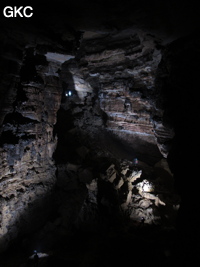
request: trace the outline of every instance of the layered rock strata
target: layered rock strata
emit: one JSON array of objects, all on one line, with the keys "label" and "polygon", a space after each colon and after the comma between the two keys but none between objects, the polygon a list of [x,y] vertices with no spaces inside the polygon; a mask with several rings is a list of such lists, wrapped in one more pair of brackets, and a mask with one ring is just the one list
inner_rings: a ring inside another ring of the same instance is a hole
[{"label": "layered rock strata", "polygon": [[[61,73],[61,77],[68,85],[68,89],[78,96],[74,102],[77,106],[74,107],[73,114],[80,116],[82,111],[86,122],[83,126],[83,120],[78,119],[80,127],[86,127],[91,121],[91,127],[103,125],[107,133],[122,141],[128,147],[138,155],[145,154],[155,158],[154,163],[162,156],[167,157],[169,148],[168,144],[174,135],[173,129],[163,124],[163,110],[158,108],[154,82],[157,68],[161,58],[161,54],[157,47],[159,41],[154,36],[140,31],[127,30],[119,33],[105,34],[95,34],[91,32],[86,32],[83,37],[76,59],[63,65]],[[83,109],[80,107],[84,103]],[[88,106],[87,112],[86,110],[85,106]],[[93,116],[93,121],[90,120]]]},{"label": "layered rock strata", "polygon": [[121,209],[132,222],[137,224],[143,220],[148,224],[161,224],[172,227],[175,222],[176,214],[180,204],[180,197],[173,192],[173,177],[169,169],[167,162],[163,159],[154,166],[148,174],[146,179],[142,172],[145,171],[142,166],[134,167],[128,164],[128,162],[122,162],[120,168],[113,164],[106,170],[106,174],[101,177],[106,180],[105,181],[112,184],[112,186],[117,192]]},{"label": "layered rock strata", "polygon": [[51,198],[52,191],[56,181],[55,176],[55,165],[52,156],[56,146],[57,140],[53,135],[53,127],[56,122],[56,117],[60,103],[62,91],[56,71],[57,71],[61,63],[56,61],[48,62],[44,54],[33,45],[27,48],[23,47],[21,43],[19,50],[15,45],[16,57],[10,57],[5,53],[3,56],[3,64],[9,66],[13,66],[13,60],[17,68],[3,70],[8,74],[2,75],[3,79],[3,93],[5,100],[1,106],[1,127],[0,150],[0,205],[1,209],[0,224],[0,240],[1,250],[4,250],[11,240],[15,239],[19,233],[27,233],[37,228],[44,222],[49,211],[51,209],[48,202]]},{"label": "layered rock strata", "polygon": [[[3,95],[7,92],[1,108],[1,137],[0,141],[1,165],[1,242],[4,247],[20,233],[24,233],[39,226],[49,213],[45,206],[51,197],[53,188],[56,183],[55,172],[55,164],[52,158],[57,144],[57,134],[59,142],[54,156],[58,169],[57,193],[62,197],[58,200],[64,230],[77,221],[88,222],[93,220],[88,219],[88,210],[94,209],[94,218],[101,208],[105,214],[113,215],[110,211],[114,206],[114,215],[120,214],[119,209],[129,213],[141,219],[142,213],[133,204],[139,200],[144,200],[141,205],[151,206],[154,201],[156,208],[166,202],[161,198],[143,190],[134,197],[132,183],[137,183],[141,173],[129,174],[130,170],[118,170],[110,178],[95,177],[91,179],[88,171],[81,173],[76,165],[84,162],[87,157],[91,161],[91,156],[87,151],[93,151],[96,156],[102,155],[131,159],[137,155],[153,165],[162,155],[167,157],[168,149],[166,144],[173,136],[173,131],[170,127],[164,126],[162,120],[163,110],[156,105],[154,82],[156,70],[161,58],[160,51],[156,48],[159,41],[153,36],[140,31],[128,30],[119,32],[103,33],[97,33],[85,32],[75,57],[71,54],[54,52],[48,40],[35,43],[34,39],[21,41],[15,55],[10,58],[6,53],[2,55],[4,65],[17,67],[13,69],[6,69],[2,76]],[[148,223],[155,223],[153,210],[148,218],[144,211],[143,215]],[[68,182],[68,169],[73,172],[77,173],[75,179],[73,174]],[[111,200],[107,200],[104,190],[108,193],[111,189]],[[79,148],[83,143],[88,145],[86,149]],[[107,190],[107,178],[111,186]],[[11,38],[11,47],[15,47]],[[89,191],[89,200],[85,199]],[[118,190],[122,196],[117,197]],[[34,226],[29,225],[32,220]],[[60,183],[65,186],[60,188]],[[52,210],[51,205],[47,205]]]}]

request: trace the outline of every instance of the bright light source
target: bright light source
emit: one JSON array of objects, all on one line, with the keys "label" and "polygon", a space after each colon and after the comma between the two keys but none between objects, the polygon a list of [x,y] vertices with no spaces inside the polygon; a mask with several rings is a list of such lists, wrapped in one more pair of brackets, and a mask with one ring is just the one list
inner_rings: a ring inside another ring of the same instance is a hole
[{"label": "bright light source", "polygon": [[144,180],[141,182],[137,184],[137,188],[143,192],[152,192],[154,191],[154,187],[152,183],[145,179],[146,180]]},{"label": "bright light source", "polygon": [[144,184],[143,187],[143,191],[148,192],[150,192],[152,188],[150,185],[146,184]]},{"label": "bright light source", "polygon": [[72,96],[72,91],[69,91],[65,93],[65,95],[66,97],[71,96]]}]

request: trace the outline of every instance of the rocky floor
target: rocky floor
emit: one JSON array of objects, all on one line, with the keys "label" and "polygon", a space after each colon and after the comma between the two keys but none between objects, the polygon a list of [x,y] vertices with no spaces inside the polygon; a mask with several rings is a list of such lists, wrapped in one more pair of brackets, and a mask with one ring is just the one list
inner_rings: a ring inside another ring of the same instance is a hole
[{"label": "rocky floor", "polygon": [[[163,177],[163,183],[166,177],[171,177],[165,165],[161,162],[153,167],[139,160],[136,166],[128,160],[120,160],[98,156],[91,153],[87,158],[86,154],[90,151],[85,147],[77,150],[84,158],[77,161],[57,164],[57,184],[55,198],[57,205],[57,210],[54,215],[40,230],[17,241],[1,256],[0,267],[15,267],[36,266],[33,258],[34,250],[38,250],[39,260],[38,266],[105,267],[120,265],[161,266],[172,266],[178,261],[176,244],[179,243],[178,235],[174,223],[172,208],[175,203],[171,203],[167,198],[159,197],[155,191],[147,192],[140,187],[141,183],[149,180],[148,186],[151,182],[158,187],[165,187],[166,192],[161,195],[169,195],[168,188],[169,184],[157,183],[155,177],[152,181],[152,176],[157,172]],[[159,216],[166,216],[173,219],[168,221],[162,219],[162,224]],[[156,210],[162,214],[156,215]],[[144,217],[144,222],[140,219]]]},{"label": "rocky floor", "polygon": [[[141,227],[136,226],[132,227],[127,231],[126,228],[122,229],[109,229],[92,232],[92,231],[85,232],[79,231],[58,243],[55,242],[53,249],[49,250],[38,251],[39,261],[38,266],[76,266],[85,267],[90,266],[109,267],[119,265],[128,265],[133,266],[137,264],[141,266],[174,266],[178,260],[178,250],[175,246],[176,242],[176,233],[173,231],[166,232],[156,227],[149,227],[145,225]],[[16,246],[4,255],[1,265],[3,267],[17,267],[34,266],[33,253],[26,248]]]}]

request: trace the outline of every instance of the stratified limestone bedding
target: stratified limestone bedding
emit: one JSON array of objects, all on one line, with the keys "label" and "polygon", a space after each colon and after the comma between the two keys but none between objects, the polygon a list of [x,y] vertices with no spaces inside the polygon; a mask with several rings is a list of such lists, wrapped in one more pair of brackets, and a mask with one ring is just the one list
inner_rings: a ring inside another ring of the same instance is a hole
[{"label": "stratified limestone bedding", "polygon": [[[15,239],[19,233],[27,233],[39,227],[44,221],[49,212],[49,207],[46,202],[51,201],[51,195],[56,181],[55,172],[56,168],[52,156],[58,140],[53,135],[53,127],[56,121],[57,112],[59,108],[60,104],[62,90],[57,76],[45,72],[46,67],[48,71],[48,63],[43,60],[38,61],[26,60],[28,56],[33,58],[39,56],[36,51],[36,46],[29,49],[23,49],[24,57],[18,62],[19,66],[18,73],[15,69],[10,75],[14,77],[18,77],[17,83],[11,83],[11,87],[8,94],[13,97],[5,100],[10,102],[1,106],[1,111],[0,116],[2,120],[0,147],[0,181],[1,185],[0,190],[0,242],[1,250],[5,249],[11,240]],[[35,71],[40,63],[40,71]],[[8,64],[11,64],[10,59],[6,58]],[[58,70],[59,64],[53,63]],[[27,71],[27,75],[22,74]]]}]

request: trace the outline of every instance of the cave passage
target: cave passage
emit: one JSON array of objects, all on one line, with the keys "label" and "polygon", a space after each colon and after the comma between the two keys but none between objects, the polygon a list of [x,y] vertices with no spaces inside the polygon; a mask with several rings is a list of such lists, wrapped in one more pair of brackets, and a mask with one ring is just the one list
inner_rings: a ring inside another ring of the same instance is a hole
[{"label": "cave passage", "polygon": [[184,4],[152,2],[145,5],[134,2],[134,8],[130,8],[129,1],[124,1],[123,5],[116,2],[97,1],[92,3],[88,0],[83,2],[78,1],[66,3],[59,1],[53,10],[43,14],[44,6],[39,10],[34,6],[35,16],[24,23],[17,17],[14,23],[0,18],[0,53],[0,266],[37,266],[110,267],[118,265],[163,266],[177,266],[194,262],[198,247],[194,245],[198,238],[199,229],[197,171],[197,154],[199,112],[198,97],[199,79],[200,39],[194,9]]}]

